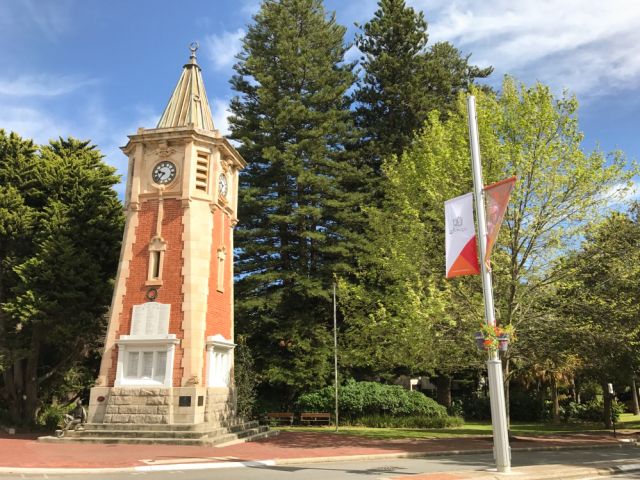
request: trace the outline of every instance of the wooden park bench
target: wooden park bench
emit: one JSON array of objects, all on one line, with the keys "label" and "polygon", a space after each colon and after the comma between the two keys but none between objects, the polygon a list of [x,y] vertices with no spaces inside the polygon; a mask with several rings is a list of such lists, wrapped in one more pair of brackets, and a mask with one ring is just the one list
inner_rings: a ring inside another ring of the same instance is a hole
[{"label": "wooden park bench", "polygon": [[331,422],[331,413],[301,413],[300,418],[301,423],[307,425],[322,425],[320,424],[329,425]]},{"label": "wooden park bench", "polygon": [[267,414],[267,419],[269,423],[273,422],[279,425],[293,425],[294,414],[290,412],[272,412]]}]

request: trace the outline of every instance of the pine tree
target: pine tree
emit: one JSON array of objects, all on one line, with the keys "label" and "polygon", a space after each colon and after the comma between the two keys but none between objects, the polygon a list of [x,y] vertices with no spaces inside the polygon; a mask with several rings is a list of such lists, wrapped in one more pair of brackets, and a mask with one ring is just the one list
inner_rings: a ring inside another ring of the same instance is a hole
[{"label": "pine tree", "polygon": [[379,171],[382,161],[393,154],[400,155],[410,144],[414,135],[422,126],[429,112],[434,109],[443,113],[452,108],[458,91],[466,89],[477,78],[487,77],[493,68],[480,69],[468,64],[468,59],[449,43],[436,43],[427,51],[428,33],[423,13],[406,6],[405,0],[380,0],[373,19],[364,25],[356,39],[356,44],[363,55],[361,61],[364,75],[354,96],[357,103],[356,113],[357,123],[364,133],[365,143],[364,151],[375,171]]},{"label": "pine tree", "polygon": [[334,15],[327,15],[320,0],[281,0],[264,2],[247,32],[232,81],[233,88],[239,94],[231,103],[232,116],[230,120],[232,137],[241,143],[239,150],[249,164],[241,177],[240,222],[237,230],[238,270],[236,322],[239,331],[247,334],[258,366],[266,383],[289,395],[281,398],[290,399],[297,391],[323,385],[330,371],[330,310],[329,291],[333,276],[349,270],[353,246],[348,217],[357,214],[358,196],[347,189],[349,183],[357,183],[358,173],[345,154],[345,149],[352,141],[353,132],[347,92],[354,82],[353,65],[344,63],[344,27],[337,24]]}]

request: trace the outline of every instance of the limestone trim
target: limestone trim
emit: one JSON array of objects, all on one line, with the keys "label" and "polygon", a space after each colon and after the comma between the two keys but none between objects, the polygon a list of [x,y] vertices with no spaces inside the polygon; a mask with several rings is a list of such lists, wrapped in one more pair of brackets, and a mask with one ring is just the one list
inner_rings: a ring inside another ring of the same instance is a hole
[{"label": "limestone trim", "polygon": [[204,359],[206,327],[206,318],[208,305],[210,268],[213,237],[211,233],[214,229],[214,221],[209,209],[209,202],[193,202],[183,212],[182,220],[183,224],[183,276],[185,280],[183,284],[183,322],[182,329],[184,333],[182,366],[183,370],[183,376],[181,386],[185,386],[194,377],[200,379],[205,368]]},{"label": "limestone trim", "polygon": [[[116,376],[114,387],[129,386],[155,386],[172,387],[173,365],[176,345],[181,341],[173,334],[168,334],[155,337],[141,338],[132,338],[129,336],[123,336],[117,341],[118,347],[118,358]],[[149,378],[127,376],[126,373],[128,371],[130,358],[129,353],[136,353],[141,354],[150,352],[153,354],[153,369],[157,368],[158,362],[159,354],[165,353],[164,366],[164,373],[161,380],[156,379],[154,374]]]},{"label": "limestone trim", "polygon": [[226,250],[224,246],[219,248],[217,252],[217,281],[216,283],[218,292],[224,292],[225,286],[225,274],[226,268],[225,270]]},{"label": "limestone trim", "polygon": [[130,266],[133,255],[133,249],[136,239],[136,232],[139,218],[137,209],[130,209],[127,213],[127,217],[123,237],[122,245],[116,278],[114,292],[109,313],[109,318],[104,349],[101,362],[100,370],[96,385],[103,386],[107,386],[109,371],[113,363],[113,352],[119,327],[119,322],[123,309],[123,303],[126,292],[126,283],[130,273]]},{"label": "limestone trim", "polygon": [[226,138],[222,137],[218,131],[208,131],[188,126],[148,129],[140,128],[136,134],[128,136],[129,142],[122,149],[127,155],[138,142],[159,142],[163,141],[170,142],[174,140],[190,142],[195,142],[198,146],[202,143],[208,146],[213,145],[220,149],[222,154],[226,154],[230,161],[239,169],[244,168],[247,164],[230,142]]},{"label": "limestone trim", "polygon": [[207,337],[206,347],[207,355],[207,364],[206,383],[207,387],[217,387],[230,388],[232,381],[231,377],[233,357],[232,353],[236,345],[231,341],[226,339],[220,334]]}]

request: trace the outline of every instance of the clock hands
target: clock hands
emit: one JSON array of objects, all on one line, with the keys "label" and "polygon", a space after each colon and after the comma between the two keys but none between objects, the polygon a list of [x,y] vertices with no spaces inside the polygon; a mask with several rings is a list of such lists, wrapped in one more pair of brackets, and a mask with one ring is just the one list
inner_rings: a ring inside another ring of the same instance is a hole
[{"label": "clock hands", "polygon": [[168,179],[170,177],[171,173],[171,171],[169,167],[167,166],[163,166],[159,168],[160,174],[159,178],[162,180]]}]

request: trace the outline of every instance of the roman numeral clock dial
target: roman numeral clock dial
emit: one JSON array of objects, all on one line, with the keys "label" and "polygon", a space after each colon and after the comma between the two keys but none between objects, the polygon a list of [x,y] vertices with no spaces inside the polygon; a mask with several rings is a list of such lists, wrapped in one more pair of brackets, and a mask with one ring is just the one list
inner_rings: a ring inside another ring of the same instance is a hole
[{"label": "roman numeral clock dial", "polygon": [[170,183],[175,179],[177,170],[175,165],[171,162],[167,161],[162,161],[155,166],[152,172],[152,178],[155,183],[162,185],[166,185]]}]

